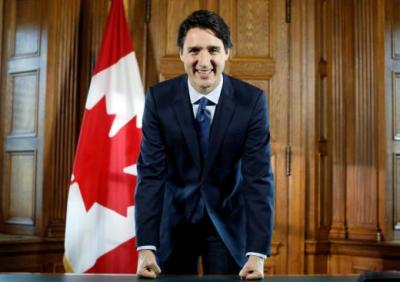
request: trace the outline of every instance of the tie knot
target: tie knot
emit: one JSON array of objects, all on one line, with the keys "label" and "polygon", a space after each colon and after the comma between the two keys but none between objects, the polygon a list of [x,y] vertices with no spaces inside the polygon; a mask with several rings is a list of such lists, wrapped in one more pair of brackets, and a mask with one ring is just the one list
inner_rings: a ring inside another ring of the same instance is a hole
[{"label": "tie knot", "polygon": [[195,104],[199,104],[199,108],[201,109],[205,109],[206,107],[207,106],[214,105],[214,103],[205,97],[202,97],[202,98],[195,102]]}]

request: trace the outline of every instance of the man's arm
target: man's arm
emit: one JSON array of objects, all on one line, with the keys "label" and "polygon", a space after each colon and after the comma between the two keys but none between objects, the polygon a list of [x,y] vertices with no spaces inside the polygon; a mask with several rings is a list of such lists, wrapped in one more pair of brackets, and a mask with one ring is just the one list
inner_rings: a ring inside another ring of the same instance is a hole
[{"label": "man's arm", "polygon": [[[260,92],[258,100],[253,109],[248,129],[242,161],[242,171],[244,183],[243,189],[245,198],[247,223],[247,233],[246,252],[262,254],[268,256],[270,255],[270,246],[272,238],[274,211],[273,212],[274,200],[274,184],[272,170],[270,160],[270,142],[269,125],[266,100],[264,93]],[[253,272],[263,272],[263,267],[264,259],[258,256],[250,255],[248,261],[241,272],[241,277],[248,279],[255,279],[262,278],[263,273],[254,274]]]},{"label": "man's arm", "polygon": [[[142,136],[141,151],[139,157],[137,166],[138,172],[138,179],[135,197],[135,208],[136,238],[138,248],[145,246],[150,246],[159,247],[159,229],[163,205],[164,187],[166,177],[167,169],[165,146],[162,136],[162,131],[157,112],[157,108],[153,94],[150,90],[146,97],[145,109],[143,117]],[[150,250],[139,250],[138,274],[146,277],[153,278],[159,273],[155,258],[154,252]]]}]

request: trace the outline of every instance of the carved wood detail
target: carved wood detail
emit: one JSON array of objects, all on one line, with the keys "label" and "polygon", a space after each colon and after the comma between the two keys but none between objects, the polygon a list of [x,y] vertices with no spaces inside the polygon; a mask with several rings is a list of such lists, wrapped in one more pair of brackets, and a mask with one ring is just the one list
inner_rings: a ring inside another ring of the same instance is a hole
[{"label": "carved wood detail", "polygon": [[345,238],[347,233],[346,218],[346,209],[345,205],[346,201],[346,157],[345,153],[346,143],[346,121],[345,100],[343,88],[344,56],[343,52],[344,38],[344,10],[346,7],[342,1],[332,1],[334,15],[330,18],[331,22],[330,39],[331,44],[329,44],[331,62],[330,75],[330,99],[332,107],[331,110],[331,123],[330,130],[331,148],[332,174],[330,179],[332,184],[332,202],[331,206],[332,212],[332,223],[329,236],[332,238]]},{"label": "carved wood detail", "polygon": [[349,238],[358,239],[375,239],[378,225],[377,176],[377,156],[375,136],[377,127],[375,113],[377,108],[376,101],[376,87],[374,77],[375,66],[374,53],[373,27],[375,23],[375,6],[373,1],[354,1],[354,36],[353,40],[354,44],[354,88],[353,105],[348,108],[348,117],[347,121],[352,127],[347,133],[350,140],[347,163],[347,216],[348,234]]},{"label": "carved wood detail", "polygon": [[395,12],[397,7],[399,7],[400,3],[400,1],[398,0],[392,0],[387,3],[390,3],[392,9],[396,9],[391,13],[390,24],[390,30],[391,34],[390,39],[391,43],[392,51],[391,51],[393,59],[400,60],[400,14]]},{"label": "carved wood detail", "polygon": [[[49,129],[47,134],[46,177],[48,180],[45,184],[47,198],[48,214],[48,225],[46,231],[47,237],[64,237],[65,214],[67,199],[67,194],[72,172],[72,168],[79,126],[77,122],[78,115],[77,102],[78,94],[77,90],[78,80],[78,47],[79,21],[81,0],[74,0],[72,1],[63,1],[54,6],[53,19],[54,23],[50,29],[51,35],[49,43],[52,51],[48,61],[48,73],[49,81],[48,86],[49,100],[53,102],[47,107],[48,119],[47,128]],[[63,23],[57,25],[55,22]]]},{"label": "carved wood detail", "polygon": [[386,122],[386,139],[383,144],[385,156],[385,190],[386,200],[383,212],[386,213],[385,222],[387,222],[383,231],[385,236],[390,239],[400,240],[400,216],[398,198],[399,200],[399,167],[400,145],[400,64],[399,47],[398,42],[400,42],[400,17],[396,7],[400,4],[400,0],[387,0],[385,3],[385,13],[386,17],[385,26],[386,30],[385,45],[385,92],[384,113],[382,117]]},{"label": "carved wood detail", "polygon": [[[42,159],[43,147],[45,101],[46,61],[47,51],[45,31],[46,19],[43,15],[43,1],[39,0],[19,1],[9,0],[4,2],[2,18],[4,16],[3,39],[8,43],[3,46],[1,55],[2,69],[0,82],[2,95],[1,104],[2,109],[1,144],[1,169],[2,219],[0,223],[0,231],[12,234],[40,234],[42,215],[42,200],[43,163]],[[22,172],[28,176],[25,180],[19,177]],[[22,206],[25,208],[20,211],[15,210]],[[23,158],[30,161],[24,163]]]}]

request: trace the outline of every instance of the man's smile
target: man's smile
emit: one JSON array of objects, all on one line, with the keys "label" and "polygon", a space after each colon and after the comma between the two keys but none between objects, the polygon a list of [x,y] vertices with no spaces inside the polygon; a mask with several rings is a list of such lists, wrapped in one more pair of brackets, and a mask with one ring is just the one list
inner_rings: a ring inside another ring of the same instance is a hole
[{"label": "man's smile", "polygon": [[209,77],[209,75],[210,75],[216,71],[212,68],[208,69],[194,69],[194,73],[199,73],[197,74],[201,77],[199,78],[205,79]]}]

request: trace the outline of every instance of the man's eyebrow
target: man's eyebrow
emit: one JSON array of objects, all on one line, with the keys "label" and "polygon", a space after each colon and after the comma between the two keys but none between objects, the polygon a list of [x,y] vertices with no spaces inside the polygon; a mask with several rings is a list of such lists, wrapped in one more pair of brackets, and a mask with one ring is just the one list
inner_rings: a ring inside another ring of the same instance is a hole
[{"label": "man's eyebrow", "polygon": [[[194,51],[199,50],[203,49],[203,47],[199,46],[190,46],[186,48],[190,51],[196,50]],[[219,50],[221,49],[221,47],[216,45],[208,45],[210,46],[206,46],[207,51],[208,50],[212,49]]]},{"label": "man's eyebrow", "polygon": [[195,50],[193,51],[199,50],[202,48],[198,46],[190,46],[186,48],[190,51],[192,51]]}]

